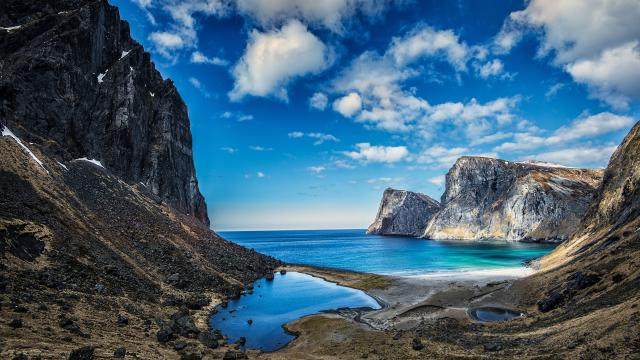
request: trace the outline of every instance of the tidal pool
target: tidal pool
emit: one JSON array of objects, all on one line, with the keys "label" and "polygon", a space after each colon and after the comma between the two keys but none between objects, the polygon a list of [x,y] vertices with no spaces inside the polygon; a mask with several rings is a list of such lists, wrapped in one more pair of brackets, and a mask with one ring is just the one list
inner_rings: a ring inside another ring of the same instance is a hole
[{"label": "tidal pool", "polygon": [[262,279],[254,283],[253,294],[242,295],[239,299],[229,301],[226,308],[218,307],[217,312],[210,318],[210,326],[214,329],[218,329],[227,336],[229,342],[235,342],[243,335],[246,339],[246,348],[274,351],[284,346],[296,337],[285,331],[282,325],[302,317],[324,311],[345,308],[364,308],[379,309],[380,306],[376,300],[362,291],[338,285],[306,274],[294,272],[289,272],[284,275],[276,274],[273,282]]},{"label": "tidal pool", "polygon": [[520,317],[522,316],[522,313],[515,311],[507,309],[494,307],[483,307],[479,308],[475,308],[470,310],[471,317],[479,321],[486,322],[490,322],[505,321]]}]

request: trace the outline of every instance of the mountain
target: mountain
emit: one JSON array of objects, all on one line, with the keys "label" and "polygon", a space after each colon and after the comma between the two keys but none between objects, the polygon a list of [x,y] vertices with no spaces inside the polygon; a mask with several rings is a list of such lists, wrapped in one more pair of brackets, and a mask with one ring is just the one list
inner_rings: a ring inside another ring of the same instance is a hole
[{"label": "mountain", "polygon": [[272,272],[281,262],[223,239],[209,229],[205,201],[199,191],[193,163],[190,125],[186,107],[171,80],[163,80],[143,48],[130,38],[128,23],[121,21],[116,8],[101,0],[6,0],[0,3],[0,186],[0,319],[0,358],[59,358],[81,359],[123,357],[154,358],[220,358],[228,350],[233,357],[236,351],[222,345],[221,336],[209,330],[207,321],[211,308],[228,298],[236,297],[257,279]]},{"label": "mountain", "polygon": [[383,235],[419,236],[424,232],[426,225],[429,220],[440,208],[440,204],[428,196],[423,194],[404,190],[396,190],[388,187],[384,192],[377,215],[373,223],[368,228],[367,233]]},{"label": "mountain", "polygon": [[567,239],[575,230],[595,195],[602,176],[602,170],[567,168],[549,164],[530,162],[513,162],[497,159],[481,157],[460,157],[446,175],[446,188],[441,201],[442,209],[432,217],[422,236],[433,239],[480,239],[489,238],[513,241],[562,241]]},{"label": "mountain", "polygon": [[205,224],[209,224],[205,201],[199,190],[193,162],[192,139],[187,109],[171,80],[164,80],[141,45],[131,38],[128,24],[120,19],[118,11],[105,0],[46,0],[40,1],[6,0],[0,3],[0,102],[0,118],[13,132],[26,141],[42,144],[64,161],[80,158],[98,159],[110,172],[130,184],[143,183],[155,195],[181,212],[195,217]]}]

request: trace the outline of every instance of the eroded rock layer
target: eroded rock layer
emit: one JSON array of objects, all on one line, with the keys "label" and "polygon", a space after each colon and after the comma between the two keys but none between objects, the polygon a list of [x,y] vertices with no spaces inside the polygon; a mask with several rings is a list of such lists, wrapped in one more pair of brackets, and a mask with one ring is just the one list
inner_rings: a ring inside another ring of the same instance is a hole
[{"label": "eroded rock layer", "polygon": [[440,206],[438,202],[426,195],[414,192],[403,190],[398,190],[388,188],[384,192],[376,218],[369,227],[366,233],[384,235],[415,236],[419,236],[423,233],[427,223],[432,216],[439,210]]},{"label": "eroded rock layer", "polygon": [[593,198],[602,177],[602,170],[568,168],[538,163],[522,163],[482,157],[461,157],[448,172],[446,178],[446,189],[441,202],[442,208],[429,222],[423,236],[434,239],[502,239],[512,241],[562,241],[568,238],[575,230]]},{"label": "eroded rock layer", "polygon": [[0,119],[19,136],[25,140],[42,144],[65,160],[85,157],[99,160],[113,173],[130,184],[142,182],[156,195],[183,213],[194,216],[205,224],[209,224],[205,202],[199,191],[193,162],[191,133],[187,109],[171,80],[164,80],[141,45],[131,38],[128,24],[120,19],[118,10],[105,0],[55,0],[39,1],[7,0],[0,3]]}]

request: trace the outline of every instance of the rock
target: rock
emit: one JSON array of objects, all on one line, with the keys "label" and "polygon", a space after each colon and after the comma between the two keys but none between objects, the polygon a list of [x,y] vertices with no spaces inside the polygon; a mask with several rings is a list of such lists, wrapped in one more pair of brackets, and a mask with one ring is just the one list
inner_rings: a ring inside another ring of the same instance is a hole
[{"label": "rock", "polygon": [[416,351],[419,351],[423,349],[424,347],[424,346],[419,338],[414,338],[411,343],[412,349]]},{"label": "rock", "polygon": [[180,359],[183,360],[199,360],[203,358],[202,354],[194,350],[188,350],[182,353]]},{"label": "rock", "polygon": [[[2,9],[11,13],[2,15],[5,27],[31,24],[15,32],[3,32],[1,42],[12,46],[3,45],[0,54],[4,64],[0,81],[2,104],[0,116],[9,128],[15,129],[18,137],[25,135],[22,129],[27,129],[37,137],[49,139],[62,146],[72,159],[85,157],[99,160],[106,169],[130,184],[145,184],[142,188],[186,215],[193,216],[204,224],[209,225],[205,201],[199,190],[192,154],[192,138],[187,108],[172,81],[164,80],[141,45],[131,38],[129,24],[121,20],[117,8],[104,1],[48,1],[46,5],[36,2],[30,3],[23,0],[5,0]],[[31,106],[46,98],[46,106]],[[84,161],[82,166],[94,166]]]},{"label": "rock", "polygon": [[280,274],[283,275],[285,275],[287,272],[287,270],[283,269],[281,271],[280,269]]},{"label": "rock", "polygon": [[20,328],[23,326],[23,322],[21,319],[15,318],[14,319],[13,318],[9,324],[10,327],[14,329]]},{"label": "rock", "polygon": [[576,271],[568,276],[566,281],[561,289],[554,289],[546,293],[545,297],[537,302],[538,308],[541,312],[548,312],[564,304],[578,292],[581,290],[591,287],[600,281],[601,277],[595,273],[586,273],[582,271]]},{"label": "rock", "polygon": [[20,305],[14,305],[13,307],[13,311],[17,313],[26,313],[30,310],[24,306]]},{"label": "rock", "polygon": [[248,319],[247,321],[248,325],[252,325],[253,324],[253,320],[252,319]]},{"label": "rock", "polygon": [[121,327],[129,324],[129,319],[126,315],[122,314],[118,314],[117,319],[117,325]]},{"label": "rock", "polygon": [[247,355],[245,353],[238,351],[231,350],[227,350],[224,354],[223,356],[223,360],[229,360],[244,359],[248,359]]},{"label": "rock", "polygon": [[126,356],[127,352],[125,348],[123,347],[119,347],[115,349],[114,354],[113,353],[114,358],[123,358]]},{"label": "rock", "polygon": [[156,334],[157,340],[158,342],[162,343],[166,343],[172,340],[174,336],[174,332],[173,329],[167,326],[164,326],[160,328]]},{"label": "rock", "polygon": [[196,335],[200,332],[196,326],[193,319],[190,315],[189,310],[184,308],[171,315],[172,325],[173,330],[183,336],[187,336]]},{"label": "rock", "polygon": [[174,349],[177,351],[179,351],[184,349],[188,346],[187,345],[185,342],[181,341],[176,341],[174,345]]},{"label": "rock", "polygon": [[574,232],[594,196],[602,178],[602,170],[568,168],[532,162],[511,162],[498,159],[468,156],[459,158],[446,175],[446,188],[441,201],[442,208],[429,222],[423,236],[432,239],[498,239],[512,241],[564,241]]},{"label": "rock", "polygon": [[502,345],[498,343],[487,343],[483,345],[484,350],[488,352],[493,352],[502,350]]},{"label": "rock", "polygon": [[86,346],[73,350],[70,354],[67,360],[90,360],[94,358],[94,347],[92,346]]},{"label": "rock", "polygon": [[274,276],[273,272],[270,272],[266,274],[265,277],[267,281],[272,281],[274,280]]},{"label": "rock", "polygon": [[243,346],[246,344],[246,338],[243,336],[241,336],[236,342],[238,345]]},{"label": "rock", "polygon": [[12,359],[13,360],[29,360],[29,358],[23,353],[19,353],[15,355],[14,355]]},{"label": "rock", "polygon": [[208,331],[203,331],[205,332],[201,332],[198,336],[198,341],[199,341],[206,347],[213,349],[217,348],[219,344],[215,335]]},{"label": "rock", "polygon": [[60,316],[59,325],[60,327],[68,331],[77,335],[83,336],[87,336],[81,331],[81,328],[72,320],[63,315]]},{"label": "rock", "polygon": [[408,236],[420,236],[423,234],[428,222],[435,213],[441,208],[438,202],[426,195],[409,191],[387,188],[384,192],[376,218],[366,231],[370,234]]},{"label": "rock", "polygon": [[105,286],[101,284],[96,284],[94,288],[97,293],[104,293],[106,290]]}]

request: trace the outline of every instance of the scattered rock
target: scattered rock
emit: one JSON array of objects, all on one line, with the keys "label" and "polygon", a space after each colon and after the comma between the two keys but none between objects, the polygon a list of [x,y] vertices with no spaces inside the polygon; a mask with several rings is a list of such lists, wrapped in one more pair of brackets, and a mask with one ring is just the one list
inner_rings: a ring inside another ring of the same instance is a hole
[{"label": "scattered rock", "polygon": [[117,321],[117,325],[121,327],[129,324],[129,319],[126,315],[122,314],[118,314]]},{"label": "scattered rock", "polygon": [[171,319],[173,323],[173,329],[181,335],[186,336],[197,335],[200,331],[196,326],[190,314],[188,309],[182,308],[177,312],[171,315]]},{"label": "scattered rock", "polygon": [[267,281],[272,281],[274,280],[274,276],[273,272],[268,272],[270,273],[267,273],[265,277]]},{"label": "scattered rock", "polygon": [[115,357],[113,358],[123,358],[126,356],[127,352],[125,348],[123,347],[118,347],[114,352],[113,356]]},{"label": "scattered rock", "polygon": [[86,346],[73,350],[70,354],[67,360],[90,360],[94,358],[94,352],[95,348],[92,346]]},{"label": "scattered rock", "polygon": [[487,343],[483,345],[484,350],[489,352],[493,352],[502,350],[502,345],[498,343]]},{"label": "scattered rock", "polygon": [[208,331],[203,331],[205,332],[201,332],[198,336],[198,339],[204,346],[209,348],[214,349],[218,347],[218,342],[215,335]]},{"label": "scattered rock", "polygon": [[200,353],[194,350],[188,350],[184,352],[181,355],[180,359],[183,360],[200,360],[204,357]]},{"label": "scattered rock", "polygon": [[94,288],[95,291],[100,294],[105,292],[106,290],[105,286],[99,283],[95,285]]},{"label": "scattered rock", "polygon": [[182,341],[177,341],[176,343],[175,341],[174,348],[177,352],[178,351],[185,349],[187,347],[187,343],[186,343]]},{"label": "scattered rock", "polygon": [[419,338],[414,338],[411,343],[412,349],[418,351],[422,350],[424,347],[424,346]]},{"label": "scattered rock", "polygon": [[247,355],[245,353],[238,351],[231,350],[227,350],[224,355],[223,358],[223,360],[229,360],[244,359],[248,359]]},{"label": "scattered rock", "polygon": [[174,336],[173,328],[172,330],[169,326],[164,326],[156,333],[157,341],[161,343],[165,343],[171,341]]},{"label": "scattered rock", "polygon": [[17,313],[26,313],[30,310],[24,306],[20,305],[14,305],[13,307],[13,311]]},{"label": "scattered rock", "polygon": [[13,318],[9,324],[9,326],[13,328],[14,329],[20,328],[23,326],[23,322],[21,319],[15,318],[14,319]]},{"label": "scattered rock", "polygon": [[246,344],[246,338],[243,336],[241,336],[236,342],[238,345],[243,346]]}]

